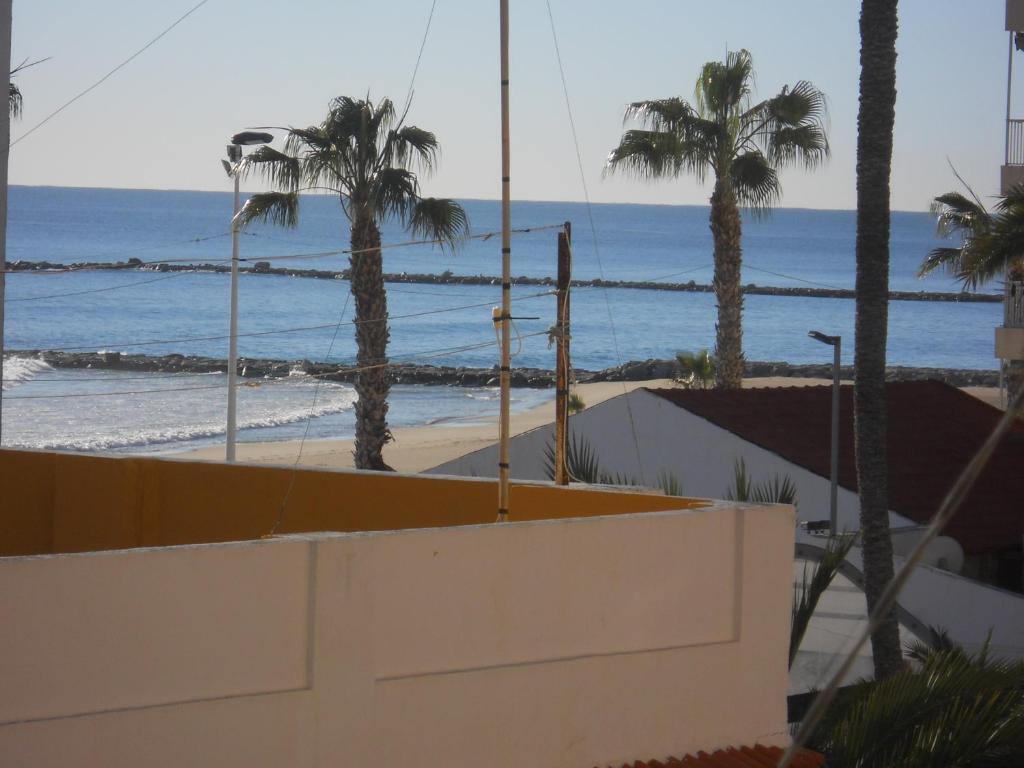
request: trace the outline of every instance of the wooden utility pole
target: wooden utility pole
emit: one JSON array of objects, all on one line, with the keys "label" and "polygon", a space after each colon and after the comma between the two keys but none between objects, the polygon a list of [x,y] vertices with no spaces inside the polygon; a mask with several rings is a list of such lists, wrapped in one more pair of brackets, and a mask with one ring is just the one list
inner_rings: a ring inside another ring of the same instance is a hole
[{"label": "wooden utility pole", "polygon": [[557,313],[555,329],[556,349],[556,406],[555,429],[555,466],[554,481],[556,485],[569,485],[569,476],[566,457],[568,444],[568,407],[569,385],[571,376],[570,357],[570,321],[571,239],[571,222],[565,222],[563,231],[558,233],[557,266]]}]

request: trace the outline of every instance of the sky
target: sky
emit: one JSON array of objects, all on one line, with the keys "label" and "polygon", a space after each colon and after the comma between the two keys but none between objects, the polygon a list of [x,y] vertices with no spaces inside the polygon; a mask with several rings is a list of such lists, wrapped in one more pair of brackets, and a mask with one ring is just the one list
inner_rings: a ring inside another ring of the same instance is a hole
[{"label": "sky", "polygon": [[[621,136],[623,108],[633,100],[679,96],[690,100],[699,66],[739,47],[751,51],[757,74],[757,96],[768,97],[798,80],[809,80],[829,96],[832,157],[826,166],[812,172],[790,169],[782,173],[783,207],[854,209],[860,4],[852,0],[633,0],[627,3],[587,0],[550,0],[580,152],[577,158],[545,0],[511,0],[512,195],[514,199],[706,205],[711,187],[689,177],[651,182],[602,174],[606,157]],[[10,150],[11,184],[166,189],[228,190],[230,184],[220,164],[229,135],[252,126],[305,126],[321,121],[333,96],[387,97],[404,103],[431,8],[431,0],[297,0],[289,5],[261,0],[209,0],[155,45]],[[901,0],[892,202],[894,210],[926,211],[933,196],[957,187],[949,161],[983,198],[998,192],[1006,103],[1007,38],[1002,0]],[[442,147],[440,167],[421,187],[425,195],[488,199],[500,198],[500,122],[497,0],[437,0],[407,121],[436,133]],[[184,14],[198,0],[14,0],[12,63],[52,57],[16,76],[24,97],[24,116],[12,125],[12,141],[108,72]],[[1015,62],[1024,82],[1023,52]]]}]

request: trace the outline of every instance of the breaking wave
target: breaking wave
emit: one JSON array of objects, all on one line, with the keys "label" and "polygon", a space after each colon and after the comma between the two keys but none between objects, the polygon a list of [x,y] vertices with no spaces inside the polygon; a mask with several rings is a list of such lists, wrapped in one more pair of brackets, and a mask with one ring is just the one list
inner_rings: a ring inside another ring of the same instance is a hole
[{"label": "breaking wave", "polygon": [[5,358],[3,365],[3,373],[2,390],[9,390],[22,383],[29,381],[42,372],[54,370],[48,364],[37,358],[12,356]]}]

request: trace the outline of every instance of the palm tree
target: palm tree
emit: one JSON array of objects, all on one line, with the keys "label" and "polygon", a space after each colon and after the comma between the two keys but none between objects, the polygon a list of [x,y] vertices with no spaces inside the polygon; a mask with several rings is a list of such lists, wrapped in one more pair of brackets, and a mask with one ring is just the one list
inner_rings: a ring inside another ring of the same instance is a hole
[{"label": "palm tree", "polygon": [[[965,290],[972,290],[1001,277],[1012,282],[1024,282],[1024,186],[1019,185],[1011,188],[1006,195],[1000,197],[993,212],[988,211],[970,187],[965,184],[970,198],[958,192],[949,192],[934,199],[932,211],[938,215],[938,232],[940,236],[960,235],[960,247],[937,247],[930,252],[920,267],[919,276],[923,277],[937,270],[945,271],[961,281]],[[1009,360],[1006,381],[1010,400],[1024,385],[1024,361]]]},{"label": "palm tree", "polygon": [[306,128],[289,128],[284,153],[264,145],[242,160],[241,173],[259,172],[281,190],[251,196],[240,213],[240,222],[265,221],[289,227],[297,226],[299,193],[309,190],[337,195],[341,209],[350,222],[350,285],[355,304],[355,333],[357,348],[355,467],[362,469],[389,470],[381,451],[392,438],[387,423],[389,376],[387,369],[388,313],[382,266],[380,224],[394,216],[415,236],[427,238],[452,247],[468,232],[468,219],[462,207],[452,200],[421,197],[415,168],[428,173],[435,165],[439,148],[435,134],[404,123],[405,113],[399,116],[390,100],[355,99],[343,96],[333,100],[322,123]]},{"label": "palm tree", "polygon": [[921,264],[918,275],[923,277],[937,270],[945,271],[961,281],[965,290],[975,290],[986,283],[1005,275],[1008,280],[1024,280],[1024,185],[1017,185],[999,198],[994,213],[987,210],[972,190],[967,186],[970,198],[958,192],[949,192],[934,198],[931,211],[938,215],[937,228],[939,236],[960,235],[960,247],[939,247],[932,250]]},{"label": "palm tree", "polygon": [[624,120],[637,119],[644,127],[625,131],[618,146],[608,155],[608,171],[622,169],[641,178],[675,178],[685,171],[703,181],[709,172],[715,177],[711,200],[710,223],[714,244],[714,284],[718,306],[715,354],[718,365],[715,379],[719,388],[739,389],[743,377],[741,262],[741,220],[738,205],[748,206],[756,213],[766,213],[782,194],[776,169],[796,163],[812,169],[828,157],[826,96],[809,82],[800,81],[791,89],[785,87],[773,98],[752,103],[751,88],[754,77],[752,58],[746,50],[727,53],[725,62],[706,62],[698,76],[693,107],[680,97],[635,102],[626,107]]},{"label": "palm tree", "polygon": [[[886,403],[885,375],[887,332],[890,217],[890,182],[896,91],[897,0],[862,0],[860,23],[861,47],[860,103],[858,116],[855,352],[855,448],[864,571],[864,589],[869,612],[873,612],[887,584],[892,580],[894,573],[887,504]],[[875,676],[882,679],[899,671],[903,666],[896,615],[892,609],[871,637]]]}]

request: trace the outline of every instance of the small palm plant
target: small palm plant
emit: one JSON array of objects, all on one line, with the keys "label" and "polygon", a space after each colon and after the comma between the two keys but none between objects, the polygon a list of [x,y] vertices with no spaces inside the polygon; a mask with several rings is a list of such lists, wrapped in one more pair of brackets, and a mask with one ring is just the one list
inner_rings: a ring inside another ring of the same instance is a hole
[{"label": "small palm plant", "polygon": [[395,217],[414,235],[454,247],[468,232],[468,219],[462,207],[452,200],[421,197],[416,171],[430,172],[436,163],[439,147],[435,134],[405,123],[405,114],[398,115],[390,99],[377,102],[344,96],[334,99],[322,123],[306,128],[289,128],[284,152],[263,145],[242,161],[240,173],[258,172],[281,190],[251,196],[239,214],[241,224],[259,221],[290,227],[297,226],[299,194],[308,191],[336,194],[342,212],[350,220],[350,286],[355,305],[355,334],[357,346],[355,465],[361,469],[390,469],[382,458],[382,449],[392,438],[387,422],[389,383],[387,347],[390,336],[381,252],[380,225]]},{"label": "small palm plant", "polygon": [[770,479],[756,484],[748,472],[743,457],[738,457],[734,465],[734,478],[733,483],[726,491],[725,498],[734,501],[764,504],[796,504],[797,496],[795,484],[788,475],[782,476],[777,474]]},{"label": "small palm plant", "polygon": [[682,351],[676,353],[677,375],[674,381],[689,389],[710,389],[714,384],[716,368],[715,361],[707,349],[703,349],[698,352]]}]

